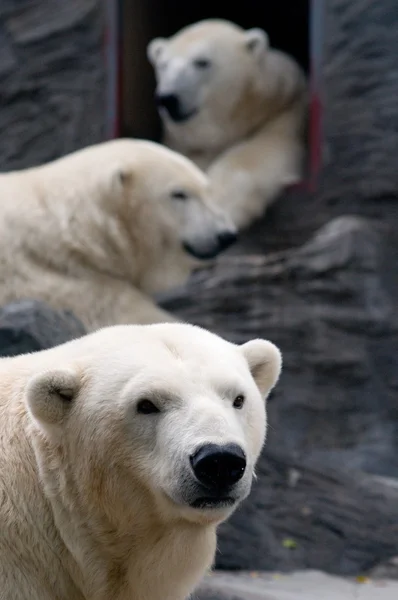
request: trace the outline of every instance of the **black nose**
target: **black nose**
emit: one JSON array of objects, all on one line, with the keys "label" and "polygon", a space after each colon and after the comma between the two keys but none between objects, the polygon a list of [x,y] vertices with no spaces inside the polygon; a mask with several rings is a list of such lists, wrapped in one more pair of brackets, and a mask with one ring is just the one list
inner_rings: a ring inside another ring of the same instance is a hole
[{"label": "black nose", "polygon": [[221,250],[224,250],[233,244],[237,239],[237,233],[232,231],[225,231],[218,234],[217,239],[218,237],[219,246]]},{"label": "black nose", "polygon": [[211,444],[206,444],[198,449],[191,457],[190,460],[193,470],[198,481],[208,488],[214,489],[222,489],[229,488],[238,482],[243,476],[246,466],[246,459],[245,454],[241,448],[236,444],[229,444],[222,446]]},{"label": "black nose", "polygon": [[166,109],[172,116],[180,114],[180,105],[179,98],[174,94],[156,94],[156,102],[158,106]]}]

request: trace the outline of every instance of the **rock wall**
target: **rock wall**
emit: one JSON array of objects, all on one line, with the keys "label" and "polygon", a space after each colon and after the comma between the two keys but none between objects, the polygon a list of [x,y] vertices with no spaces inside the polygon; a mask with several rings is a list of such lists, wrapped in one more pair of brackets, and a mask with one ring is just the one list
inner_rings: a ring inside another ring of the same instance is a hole
[{"label": "rock wall", "polygon": [[0,0],[0,133],[2,142],[0,146],[0,171],[29,167],[48,161],[82,147],[102,140],[104,136],[105,103],[103,47],[104,35],[103,3],[98,0],[72,0],[56,2],[49,0]]},{"label": "rock wall", "polygon": [[329,222],[306,244],[299,248],[265,256],[257,255],[223,258],[216,266],[197,274],[189,285],[161,304],[182,318],[208,328],[237,343],[259,336],[271,339],[282,349],[284,359],[283,374],[268,403],[270,429],[267,444],[259,465],[258,478],[250,497],[228,523],[220,528],[218,568],[291,570],[310,567],[341,574],[354,574],[365,571],[398,552],[397,485],[389,479],[398,477],[398,325],[394,300],[385,281],[383,268],[386,231],[361,217],[342,216]]},{"label": "rock wall", "polygon": [[86,332],[81,322],[72,314],[68,311],[55,311],[45,303],[34,300],[23,300],[0,307],[0,357],[7,357],[44,350],[83,336]]}]

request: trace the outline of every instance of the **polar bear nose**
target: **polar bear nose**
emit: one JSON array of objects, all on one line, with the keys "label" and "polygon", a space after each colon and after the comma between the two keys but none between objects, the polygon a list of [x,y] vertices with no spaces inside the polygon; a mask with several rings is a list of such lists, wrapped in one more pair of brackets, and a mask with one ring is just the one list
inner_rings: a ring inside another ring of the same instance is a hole
[{"label": "polar bear nose", "polygon": [[198,449],[190,458],[192,468],[198,481],[208,488],[224,489],[229,488],[235,484],[243,477],[246,466],[246,457],[244,452],[241,447],[236,444],[229,444],[222,446],[214,444],[206,444]]},{"label": "polar bear nose", "polygon": [[237,239],[237,232],[231,231],[224,231],[220,233],[219,233],[217,237],[218,237],[218,241],[220,249],[224,250],[233,244]]},{"label": "polar bear nose", "polygon": [[178,96],[175,94],[156,94],[156,102],[159,107],[166,109],[171,116],[179,115],[180,110],[180,104]]}]

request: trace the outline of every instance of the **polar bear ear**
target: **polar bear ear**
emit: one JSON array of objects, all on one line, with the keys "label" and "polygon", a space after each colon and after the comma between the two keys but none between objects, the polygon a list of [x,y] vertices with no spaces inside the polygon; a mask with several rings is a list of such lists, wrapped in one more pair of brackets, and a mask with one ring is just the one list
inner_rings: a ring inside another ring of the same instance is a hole
[{"label": "polar bear ear", "polygon": [[245,31],[245,42],[247,49],[251,52],[257,57],[262,56],[267,50],[269,46],[269,39],[267,33],[263,29],[257,28],[253,28]]},{"label": "polar bear ear", "polygon": [[28,382],[26,392],[26,400],[29,411],[36,421],[46,429],[46,426],[60,426],[68,414],[81,385],[79,375],[72,370],[66,369],[61,370],[51,370],[40,373],[36,375]]},{"label": "polar bear ear", "polygon": [[164,38],[159,38],[161,37],[153,39],[148,45],[147,48],[147,55],[148,59],[152,65],[155,65],[158,60],[163,52],[168,40]]},{"label": "polar bear ear", "polygon": [[124,168],[117,168],[113,174],[113,180],[116,185],[121,186],[122,186],[123,189],[126,185],[131,183],[133,179],[133,173],[132,169],[127,167],[122,167]]},{"label": "polar bear ear", "polygon": [[282,356],[280,351],[275,345],[268,341],[260,339],[254,339],[240,346],[242,352],[247,361],[251,373],[254,380],[263,396],[267,397],[269,393],[278,381],[280,375],[282,364]]}]

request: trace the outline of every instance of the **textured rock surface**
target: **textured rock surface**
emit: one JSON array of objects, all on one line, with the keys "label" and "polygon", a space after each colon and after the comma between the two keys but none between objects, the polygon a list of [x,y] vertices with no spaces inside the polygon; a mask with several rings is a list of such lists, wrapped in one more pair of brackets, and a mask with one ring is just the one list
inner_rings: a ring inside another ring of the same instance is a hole
[{"label": "textured rock surface", "polygon": [[217,573],[208,578],[192,600],[346,600],[395,600],[398,596],[398,583],[391,581],[366,581],[362,583],[349,579],[338,578],[314,571],[296,572],[287,577],[276,574],[252,573],[242,573],[238,575],[229,573]]},{"label": "textured rock surface", "polygon": [[254,485],[251,497],[220,531],[218,547],[217,567],[225,569],[260,569],[286,571],[309,568],[342,575],[355,575],[366,572],[379,563],[386,563],[390,557],[396,556],[398,545],[398,489],[396,480],[385,479],[341,468],[334,470],[324,466],[314,467],[305,459],[295,461],[290,457],[268,451],[264,454],[258,469],[258,482]]},{"label": "textured rock surface", "polygon": [[396,59],[398,52],[398,38],[396,34],[398,23],[398,6],[395,0],[384,0],[380,3],[369,0],[334,0],[326,3],[327,7],[325,27],[325,92],[324,96],[326,145],[322,182],[322,201],[340,202],[341,206],[348,201],[359,201],[396,194],[398,189],[398,172],[395,159],[398,148],[398,113],[396,101],[398,86]]},{"label": "textured rock surface", "polygon": [[100,141],[104,135],[105,101],[103,43],[103,4],[97,0],[70,0],[56,3],[46,0],[0,0],[0,130],[2,142],[0,148],[0,171],[32,166],[58,157],[81,147]]},{"label": "textured rock surface", "polygon": [[0,308],[0,356],[10,356],[47,349],[85,334],[84,326],[70,312],[56,312],[45,304],[37,301],[26,300],[12,303]]},{"label": "textured rock surface", "polygon": [[[301,248],[267,256],[228,257],[204,272],[199,272],[186,288],[162,304],[182,318],[216,331],[232,341],[241,342],[255,336],[265,336],[281,346],[284,357],[283,377],[269,400],[270,429],[267,447],[259,467],[259,482],[242,508],[221,531],[217,566],[224,568],[284,569],[310,567],[338,573],[356,573],[370,568],[378,562],[396,554],[398,546],[397,492],[393,486],[379,483],[358,473],[362,471],[381,476],[398,476],[398,352],[398,322],[393,295],[385,272],[385,230],[362,218],[346,216],[331,221]],[[294,550],[283,546],[284,537],[298,541]]]}]

